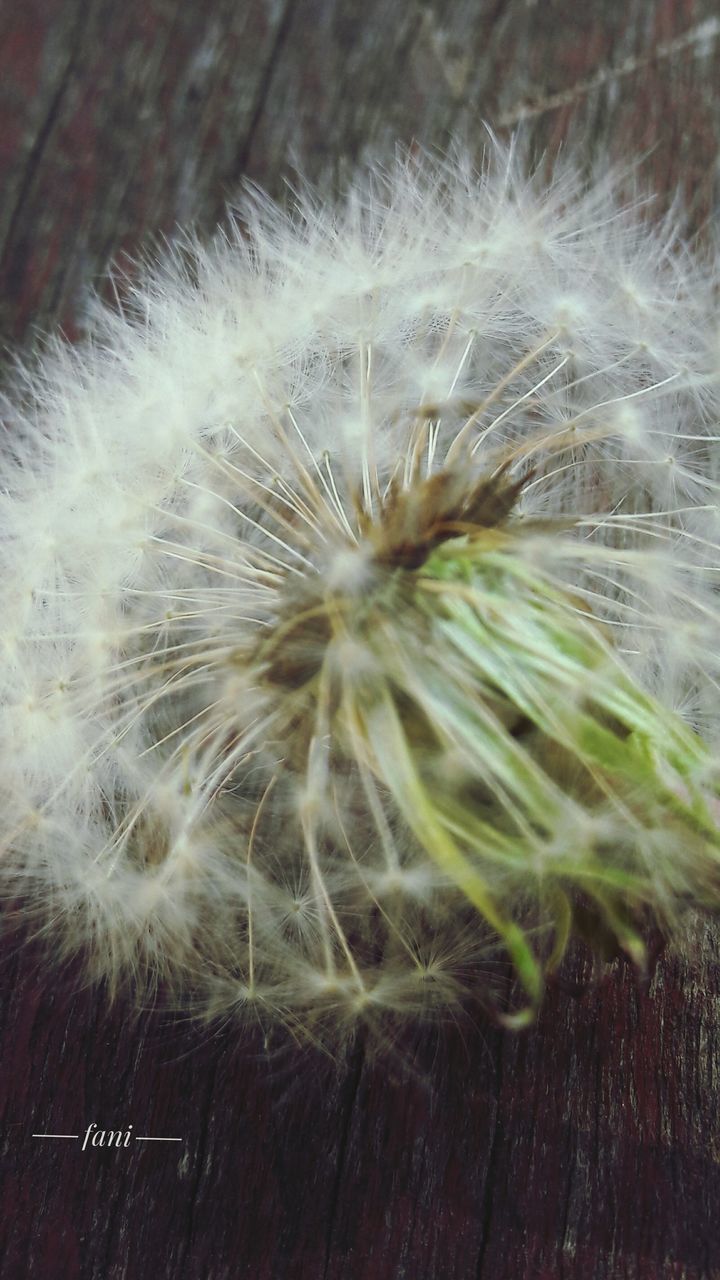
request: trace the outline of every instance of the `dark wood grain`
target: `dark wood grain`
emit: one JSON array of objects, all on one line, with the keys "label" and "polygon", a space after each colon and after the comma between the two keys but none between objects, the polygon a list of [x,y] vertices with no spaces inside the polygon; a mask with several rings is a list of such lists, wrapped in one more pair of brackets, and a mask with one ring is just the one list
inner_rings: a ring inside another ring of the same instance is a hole
[{"label": "dark wood grain", "polygon": [[[74,972],[47,973],[34,949],[5,938],[1,981],[2,1280],[134,1280],[138,1277],[209,1280],[706,1280],[720,1276],[720,978],[717,929],[699,922],[682,957],[665,956],[647,989],[618,966],[580,1000],[552,989],[535,1030],[516,1036],[486,1025],[409,1036],[390,1059],[373,1056],[360,1042],[336,1058],[263,1044],[262,1036],[227,1026],[204,1031],[150,1011],[135,1019],[121,1003],[108,1010],[103,992],[79,990]],[[397,142],[443,147],[458,134],[479,151],[486,123],[503,135],[522,122],[531,152],[552,154],[570,138],[589,166],[601,151],[619,158],[645,153],[642,173],[664,197],[681,185],[700,234],[719,206],[720,13],[714,0],[439,0],[207,0],[203,5],[165,0],[1,0],[0,13],[0,334],[9,350],[59,323],[73,339],[83,333],[88,286],[99,283],[109,259],[143,250],[152,236],[190,222],[209,232],[246,176],[279,195],[291,166],[333,188],[364,158],[391,155]],[[181,1136],[183,1142],[81,1152],[77,1142],[33,1140],[33,1132],[83,1133],[92,1120],[102,1128]]]}]

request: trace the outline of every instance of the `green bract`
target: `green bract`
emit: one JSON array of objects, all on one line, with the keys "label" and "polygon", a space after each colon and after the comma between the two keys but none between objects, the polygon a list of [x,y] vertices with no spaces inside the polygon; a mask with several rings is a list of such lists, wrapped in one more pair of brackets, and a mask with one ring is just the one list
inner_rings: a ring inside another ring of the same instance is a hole
[{"label": "green bract", "polygon": [[[364,761],[390,796],[417,842],[459,888],[504,943],[533,1004],[541,993],[543,967],[559,961],[569,934],[576,893],[588,898],[620,946],[640,965],[645,954],[640,925],[646,905],[672,914],[670,891],[674,865],[682,864],[682,882],[698,877],[697,891],[702,898],[703,871],[718,865],[717,774],[713,758],[700,737],[632,682],[591,613],[523,558],[517,539],[492,532],[442,543],[408,584],[401,569],[377,601],[366,606],[361,624],[362,640],[376,661],[371,676],[344,679],[336,727],[348,751]],[[554,932],[555,945],[547,949],[547,930]]]}]

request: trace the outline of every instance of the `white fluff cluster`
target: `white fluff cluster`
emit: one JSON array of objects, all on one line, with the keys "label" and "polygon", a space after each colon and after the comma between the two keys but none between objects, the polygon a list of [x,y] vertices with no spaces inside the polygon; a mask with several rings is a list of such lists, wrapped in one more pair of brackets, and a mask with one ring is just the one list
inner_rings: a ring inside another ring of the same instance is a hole
[{"label": "white fluff cluster", "polygon": [[[313,1021],[422,1015],[497,996],[493,975],[501,950],[512,957],[531,1000],[540,984],[528,956],[561,935],[578,885],[622,945],[638,944],[634,921],[648,904],[666,921],[686,894],[702,901],[719,865],[707,814],[717,814],[718,642],[718,337],[712,273],[685,249],[671,224],[619,206],[609,180],[588,190],[566,172],[545,186],[498,148],[480,175],[461,162],[408,162],[360,180],[338,207],[304,194],[290,217],[255,195],[209,247],[187,241],[125,292],[117,310],[97,305],[89,338],[79,349],[58,343],[18,378],[6,419],[0,479],[0,789],[3,888],[61,951],[84,951],[93,974],[140,987],[167,980],[209,1012],[273,1013],[293,1028]],[[608,726],[635,697],[655,789],[645,804],[642,768],[618,798],[615,767],[588,747],[580,786],[568,747],[596,678],[605,699],[593,722],[622,746],[631,729]],[[490,652],[451,602],[469,591],[484,628],[505,627],[494,674],[477,675],[485,708],[467,728],[473,680]],[[544,827],[532,806],[539,773],[555,808]],[[481,528],[486,569],[456,567]],[[514,655],[525,675],[511,695],[499,671]],[[568,617],[568,640],[546,620],[555,607]],[[677,803],[658,808],[657,778]]]}]

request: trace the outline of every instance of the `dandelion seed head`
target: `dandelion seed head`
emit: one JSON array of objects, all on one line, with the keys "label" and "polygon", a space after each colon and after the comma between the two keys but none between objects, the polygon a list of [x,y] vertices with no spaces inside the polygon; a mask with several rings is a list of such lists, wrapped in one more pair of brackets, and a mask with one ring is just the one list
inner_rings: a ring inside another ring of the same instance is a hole
[{"label": "dandelion seed head", "polygon": [[0,506],[3,883],[62,954],[82,950],[91,974],[142,993],[163,983],[172,998],[212,1016],[261,1017],[313,1035],[396,1019],[454,1017],[469,1004],[502,1004],[497,957],[513,971],[529,1011],[538,1005],[546,963],[557,963],[564,933],[593,913],[635,964],[643,959],[643,925],[654,917],[670,930],[686,901],[716,906],[718,834],[718,349],[707,263],[694,261],[670,219],[656,226],[642,208],[623,208],[609,178],[587,188],[567,168],[545,185],[499,146],[477,174],[465,159],[410,161],[357,178],[343,203],[331,206],[302,191],[291,216],[251,193],[239,217],[207,245],[189,236],[127,288],[116,311],[96,302],[85,346],[51,342],[39,362],[18,369],[5,440]]}]

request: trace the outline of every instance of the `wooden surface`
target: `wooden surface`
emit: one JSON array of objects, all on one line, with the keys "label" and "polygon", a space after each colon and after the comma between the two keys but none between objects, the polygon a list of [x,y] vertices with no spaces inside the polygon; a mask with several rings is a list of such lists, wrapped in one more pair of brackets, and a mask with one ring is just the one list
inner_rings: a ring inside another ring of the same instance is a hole
[{"label": "wooden surface", "polygon": [[[107,1011],[102,993],[78,990],[72,974],[44,974],[33,952],[6,938],[0,976],[1,1277],[5,1280],[162,1280],[666,1280],[720,1278],[720,985],[717,929],[698,924],[687,959],[663,958],[647,990],[619,967],[581,999],[551,990],[536,1030],[516,1036],[488,1025],[408,1037],[394,1059],[378,1061],[359,1043],[337,1061],[307,1052],[265,1050],[260,1038],[227,1025],[208,1033],[151,1013],[133,1021],[121,1006]],[[603,148],[616,157],[647,153],[642,173],[664,194],[682,184],[699,232],[718,214],[720,120],[720,10],[714,0],[209,0],[3,0],[0,4],[0,336],[12,348],[60,322],[71,338],[83,334],[86,287],[99,279],[110,257],[147,247],[151,235],[190,222],[210,230],[245,174],[279,195],[292,165],[333,187],[363,157],[391,154],[396,141],[443,146],[457,132],[479,150],[483,119],[502,135],[522,120],[535,154],[578,138],[588,165]],[[139,1134],[180,1136],[183,1141],[81,1151],[79,1141],[33,1139],[34,1131],[84,1134],[89,1123]]]}]

